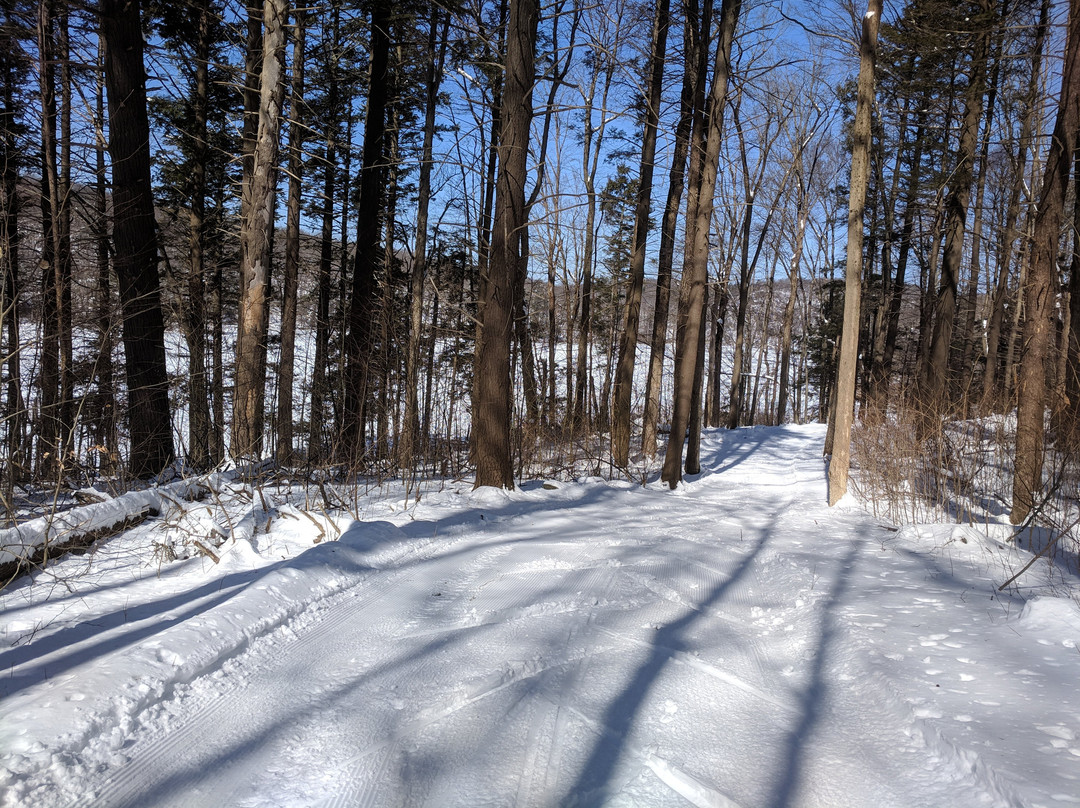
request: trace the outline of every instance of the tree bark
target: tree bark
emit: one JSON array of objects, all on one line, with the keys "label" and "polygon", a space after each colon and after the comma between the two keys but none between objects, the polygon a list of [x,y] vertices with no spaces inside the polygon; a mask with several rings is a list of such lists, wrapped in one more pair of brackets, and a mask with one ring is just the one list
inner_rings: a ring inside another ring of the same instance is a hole
[{"label": "tree bark", "polygon": [[643,286],[658,124],[661,99],[667,36],[669,25],[669,0],[657,0],[651,42],[649,86],[635,210],[635,223],[624,322],[619,345],[618,362],[615,373],[613,394],[614,400],[611,429],[613,462],[618,468],[628,467],[631,430],[631,397],[638,339],[640,309]]},{"label": "tree bark", "polygon": [[308,11],[298,11],[293,29],[291,108],[289,137],[287,213],[286,218],[284,269],[282,280],[282,299],[277,412],[277,439],[276,456],[278,464],[287,465],[295,460],[293,417],[293,395],[299,266],[300,262],[300,233],[301,201],[304,163],[303,156],[307,130],[307,103],[304,96],[305,88],[306,33],[308,18]]},{"label": "tree bark", "polygon": [[1018,383],[1017,428],[1011,521],[1015,526],[1024,523],[1039,504],[1042,487],[1042,472],[1045,435],[1044,418],[1047,399],[1045,367],[1055,335],[1055,301],[1052,292],[1058,254],[1058,245],[1065,216],[1066,195],[1077,143],[1077,128],[1080,124],[1080,0],[1070,0],[1070,9],[1065,60],[1056,120],[1046,164],[1035,222],[1032,259],[1027,284],[1023,291],[1026,308]]},{"label": "tree bark", "polygon": [[260,79],[258,125],[250,172],[244,175],[245,197],[249,200],[247,218],[243,220],[241,234],[240,305],[231,453],[236,458],[257,459],[262,455],[266,373],[267,323],[271,253],[271,233],[274,226],[274,197],[284,86],[283,77],[288,7],[287,0],[265,0],[263,11],[262,69]]},{"label": "tree bark", "polygon": [[858,354],[862,265],[863,259],[863,216],[870,169],[869,160],[877,40],[882,10],[882,0],[870,0],[866,14],[863,18],[860,48],[860,66],[857,90],[856,115],[852,131],[852,157],[849,199],[844,311],[832,430],[833,434],[832,451],[828,467],[828,499],[831,507],[846,493],[850,461],[851,429],[854,411],[855,378]]},{"label": "tree bark", "polygon": [[389,37],[390,9],[387,3],[377,2],[372,5],[371,34],[371,62],[367,112],[357,208],[356,246],[346,340],[345,397],[340,450],[344,461],[354,470],[359,467],[365,455],[364,438],[373,354],[378,326],[379,295],[377,279],[380,266],[380,216],[383,198],[383,170],[390,41]]},{"label": "tree bark", "polygon": [[172,460],[174,452],[171,427],[164,342],[164,320],[161,306],[157,260],[157,242],[150,169],[150,137],[146,98],[142,29],[138,4],[131,0],[100,0],[102,35],[106,47],[105,74],[109,113],[109,148],[113,173],[113,227],[114,261],[124,318],[123,335],[128,393],[128,417],[131,445],[129,468],[135,477],[147,477],[160,473]]},{"label": "tree bark", "polygon": [[[698,121],[706,127],[697,141],[697,148],[702,148],[700,184],[693,190],[696,198],[691,200],[693,215],[687,217],[687,251],[679,302],[679,326],[676,341],[674,409],[671,434],[665,454],[662,478],[673,490],[681,479],[684,437],[691,420],[691,407],[694,400],[700,401],[700,390],[695,397],[695,387],[700,388],[701,375],[698,371],[707,277],[708,239],[712,216],[722,131],[723,111],[731,69],[731,50],[742,0],[723,0],[720,12],[720,27],[711,89],[703,121]],[[690,450],[691,459],[697,455],[697,446]]]},{"label": "tree bark", "polygon": [[1033,48],[1026,92],[1022,103],[1023,111],[1019,136],[1016,142],[1013,185],[1010,191],[1005,223],[998,251],[996,283],[991,297],[990,314],[987,330],[987,354],[983,376],[980,409],[985,412],[1002,406],[1004,379],[999,378],[1001,336],[1005,322],[1008,287],[1014,253],[1013,246],[1017,236],[1016,224],[1020,214],[1021,199],[1026,187],[1027,156],[1035,126],[1034,119],[1038,109],[1043,53],[1049,26],[1050,0],[1043,0]]},{"label": "tree bark", "polygon": [[210,434],[211,428],[206,367],[206,326],[204,229],[205,223],[206,173],[208,156],[207,129],[209,95],[210,11],[206,0],[196,3],[195,78],[192,101],[194,117],[193,152],[191,163],[192,187],[189,212],[190,234],[190,264],[188,281],[185,330],[188,344],[189,402],[188,460],[196,470],[203,470],[210,465]]},{"label": "tree bark", "polygon": [[481,278],[478,318],[481,324],[481,339],[476,351],[476,405],[473,423],[473,459],[476,465],[475,486],[513,487],[513,469],[510,445],[510,423],[512,414],[510,353],[513,319],[513,287],[515,274],[520,266],[520,229],[525,225],[525,194],[535,52],[539,11],[535,0],[511,0],[507,28],[506,68],[502,99],[503,114],[498,149],[499,154],[490,260],[487,271]]},{"label": "tree bark", "polygon": [[676,125],[671,166],[669,171],[668,190],[661,226],[661,239],[658,256],[657,276],[643,423],[642,453],[650,459],[656,457],[661,384],[669,318],[671,280],[676,232],[684,186],[688,149],[694,114],[694,103],[699,61],[696,49],[701,47],[700,37],[693,33],[698,15],[698,0],[685,0],[686,22],[684,29],[685,55],[679,118]]}]

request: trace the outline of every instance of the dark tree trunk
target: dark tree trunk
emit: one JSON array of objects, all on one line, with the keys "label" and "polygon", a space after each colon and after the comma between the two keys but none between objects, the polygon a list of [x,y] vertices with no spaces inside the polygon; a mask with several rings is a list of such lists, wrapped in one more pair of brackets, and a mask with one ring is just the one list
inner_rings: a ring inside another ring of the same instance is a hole
[{"label": "dark tree trunk", "polygon": [[337,165],[337,134],[340,114],[339,103],[338,61],[340,29],[340,4],[334,1],[331,12],[329,42],[324,42],[327,89],[326,101],[327,115],[324,133],[323,169],[320,250],[318,269],[315,333],[315,355],[310,387],[308,444],[307,459],[309,463],[316,463],[322,460],[325,454],[327,403],[330,393],[326,373],[330,352],[330,300],[332,292],[332,280],[334,237],[334,193]]},{"label": "dark tree trunk", "polygon": [[390,41],[389,36],[390,10],[387,3],[373,3],[371,26],[371,68],[357,211],[356,246],[345,349],[345,399],[341,435],[343,459],[351,468],[358,468],[365,454],[364,433],[376,333],[378,328],[378,277],[380,261],[380,215],[383,197],[383,164]]},{"label": "dark tree trunk", "polygon": [[200,0],[196,7],[195,79],[192,102],[194,115],[193,144],[194,153],[191,160],[192,190],[189,215],[190,227],[190,267],[188,281],[185,331],[188,344],[189,408],[188,458],[195,469],[201,470],[210,466],[210,438],[211,426],[206,368],[205,227],[206,170],[208,161],[207,134],[208,102],[209,97],[210,11],[206,0]]},{"label": "dark tree trunk", "polygon": [[531,90],[534,80],[534,61],[539,11],[535,0],[511,0],[508,19],[506,67],[502,101],[504,112],[499,140],[499,159],[490,260],[487,272],[481,279],[478,318],[481,324],[481,339],[476,352],[476,405],[473,418],[473,458],[476,465],[476,486],[513,487],[513,471],[510,447],[510,423],[512,411],[510,368],[510,350],[513,314],[512,298],[514,279],[520,265],[520,230],[525,224],[525,187],[532,106]]},{"label": "dark tree trunk", "polygon": [[[21,202],[19,194],[20,160],[16,135],[16,94],[20,81],[14,53],[0,55],[3,103],[0,109],[0,172],[0,277],[0,318],[3,328],[0,338],[2,366],[6,371],[5,399],[0,415],[6,428],[4,446],[8,459],[3,483],[6,496],[10,494],[15,483],[26,474],[23,440],[26,418],[21,379],[20,322],[18,301],[20,293],[19,263],[20,249],[19,221]],[[11,23],[10,12],[5,12],[5,23]]]},{"label": "dark tree trunk", "polygon": [[[684,437],[692,420],[691,409],[695,401],[700,408],[702,376],[699,357],[703,350],[701,332],[703,324],[708,254],[708,238],[711,225],[722,132],[723,111],[731,68],[731,51],[742,0],[723,0],[720,13],[720,25],[711,90],[702,117],[696,122],[702,128],[694,146],[701,151],[694,159],[700,163],[700,181],[693,184],[688,216],[686,258],[680,294],[675,364],[675,398],[671,434],[665,454],[662,477],[673,490],[681,479]],[[690,447],[689,456],[695,463],[699,448],[695,445]],[[693,434],[690,442],[696,442]]]},{"label": "dark tree trunk", "polygon": [[150,137],[146,98],[142,29],[138,5],[132,0],[100,0],[102,35],[106,48],[105,73],[109,112],[109,148],[113,174],[113,227],[114,261],[123,313],[123,335],[128,393],[128,418],[131,444],[130,471],[139,478],[158,474],[171,462],[174,452],[171,427],[164,342],[164,326],[157,263],[157,244],[150,170]]},{"label": "dark tree trunk", "polygon": [[[96,450],[99,454],[98,467],[108,473],[115,473],[118,449],[117,442],[113,356],[113,307],[111,277],[111,262],[107,206],[106,143],[100,140],[97,145],[95,187],[92,229],[96,247],[97,279],[96,319],[97,323],[96,395],[97,399],[94,413]],[[104,133],[105,109],[105,88],[102,80],[98,82],[95,100],[95,117],[97,131]],[[99,55],[103,69],[104,51],[101,47]]]},{"label": "dark tree trunk", "polygon": [[685,4],[687,18],[684,30],[684,42],[687,42],[684,66],[679,118],[676,126],[671,167],[669,173],[668,192],[661,227],[661,239],[658,256],[657,276],[643,427],[642,453],[652,459],[657,454],[657,433],[660,403],[660,392],[669,318],[671,280],[676,232],[684,185],[689,142],[694,115],[694,103],[699,63],[695,48],[700,48],[699,36],[691,31],[697,26],[698,0],[688,0]]},{"label": "dark tree trunk", "polygon": [[612,418],[612,452],[614,465],[623,468],[628,466],[631,431],[631,396],[638,338],[641,299],[643,288],[654,162],[669,20],[669,0],[657,0],[653,28],[650,61],[650,73],[646,114],[635,211],[635,222],[625,317],[619,347],[618,361],[614,381],[614,404]]}]

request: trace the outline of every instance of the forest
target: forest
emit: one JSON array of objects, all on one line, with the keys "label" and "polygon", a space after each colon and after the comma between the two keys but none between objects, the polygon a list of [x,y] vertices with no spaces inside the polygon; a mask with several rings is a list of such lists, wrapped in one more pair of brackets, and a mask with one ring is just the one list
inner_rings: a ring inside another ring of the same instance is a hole
[{"label": "forest", "polygon": [[97,479],[133,480],[224,466],[349,477],[475,475],[475,485],[513,488],[516,480],[577,469],[633,481],[658,471],[672,488],[699,470],[702,429],[826,421],[831,503],[846,491],[848,467],[878,465],[882,482],[946,502],[964,482],[957,443],[974,428],[1001,432],[988,462],[1009,468],[1009,490],[999,493],[1015,525],[1034,519],[1080,453],[1080,196],[1076,192],[1080,111],[1080,1],[970,0],[808,4],[767,0],[548,0],[323,0],[315,4],[218,0],[3,0],[0,242],[1,494],[8,520],[29,483],[76,489]]}]

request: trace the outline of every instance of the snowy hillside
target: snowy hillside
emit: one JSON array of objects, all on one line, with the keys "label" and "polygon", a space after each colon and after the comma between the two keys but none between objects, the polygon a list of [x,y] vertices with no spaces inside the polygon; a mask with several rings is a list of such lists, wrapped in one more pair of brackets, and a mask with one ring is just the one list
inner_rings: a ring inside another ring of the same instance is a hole
[{"label": "snowy hillside", "polygon": [[[431,486],[418,503],[389,487],[339,502],[278,486],[255,492],[226,484],[202,502],[188,502],[0,592],[0,795],[7,806],[556,806],[1048,806],[1080,803],[1080,580],[1039,562],[1003,593],[996,589],[1031,556],[967,528],[941,525],[894,530],[855,507],[826,508],[821,451],[823,426],[706,432],[702,474],[673,491],[593,478],[472,492],[468,481]],[[184,536],[201,537],[216,553],[175,560]]]}]

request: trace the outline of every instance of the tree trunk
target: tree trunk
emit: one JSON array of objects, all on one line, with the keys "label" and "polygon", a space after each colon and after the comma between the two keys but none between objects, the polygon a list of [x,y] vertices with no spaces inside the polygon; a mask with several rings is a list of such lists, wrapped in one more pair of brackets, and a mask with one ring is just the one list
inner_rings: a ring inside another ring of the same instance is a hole
[{"label": "tree trunk", "polygon": [[[722,130],[723,111],[731,68],[730,62],[732,43],[742,0],[723,0],[720,13],[720,27],[711,89],[704,117],[697,122],[707,127],[696,140],[696,147],[703,150],[699,158],[701,166],[700,183],[691,191],[694,195],[689,209],[694,215],[687,217],[687,252],[679,303],[679,326],[676,341],[674,409],[671,434],[665,454],[662,477],[673,490],[681,479],[684,437],[691,420],[691,407],[695,397],[700,403],[700,391],[695,395],[695,387],[700,388],[701,376],[698,370],[707,276],[708,240],[712,216]],[[689,456],[695,457],[698,450],[693,446]]]},{"label": "tree trunk", "polygon": [[284,94],[284,57],[288,11],[287,0],[265,0],[263,18],[262,64],[257,135],[249,173],[244,175],[245,197],[248,201],[248,216],[241,223],[241,283],[232,444],[231,451],[235,458],[257,459],[262,455],[266,373],[267,325],[271,256],[271,234],[274,224],[275,171],[279,149],[281,110]]},{"label": "tree trunk", "polygon": [[318,265],[315,334],[315,354],[310,387],[308,444],[307,457],[309,463],[317,463],[324,458],[326,406],[330,393],[326,373],[330,351],[330,300],[331,296],[334,238],[334,194],[337,165],[337,133],[340,120],[338,70],[338,57],[340,45],[340,2],[333,2],[328,35],[331,41],[322,43],[326,54],[325,70],[327,85],[323,159],[323,184],[321,206],[320,256]]},{"label": "tree trunk", "polygon": [[[412,468],[422,448],[419,412],[419,369],[423,322],[424,290],[426,271],[428,214],[431,191],[431,172],[438,97],[448,39],[449,15],[443,17],[440,9],[433,4],[429,21],[427,91],[424,128],[417,197],[417,218],[415,244],[410,279],[410,323],[406,356],[405,404],[404,425],[398,462],[403,469]],[[442,19],[442,33],[438,31]]]},{"label": "tree trunk", "polygon": [[[580,295],[579,324],[572,417],[574,426],[588,430],[591,426],[591,408],[589,402],[592,318],[593,278],[595,258],[597,199],[595,185],[602,146],[608,121],[607,104],[615,70],[615,60],[609,56],[601,56],[598,49],[587,90],[583,93],[584,132],[582,143],[582,162],[584,189],[586,197],[586,214]],[[595,91],[601,70],[605,76],[597,108]],[[592,116],[599,110],[600,124],[594,127]]]},{"label": "tree trunk", "polygon": [[194,469],[203,470],[210,465],[210,435],[211,427],[206,370],[206,327],[204,227],[205,221],[206,170],[209,153],[207,146],[207,125],[209,90],[208,62],[210,55],[210,10],[207,2],[202,0],[195,6],[197,32],[195,48],[195,79],[192,102],[194,116],[193,151],[191,162],[192,186],[189,217],[190,227],[190,265],[188,279],[185,332],[188,344],[189,427],[188,438],[188,458]]},{"label": "tree trunk", "polygon": [[128,392],[128,416],[131,445],[130,470],[135,477],[148,477],[159,473],[171,462],[174,453],[171,426],[164,342],[164,324],[157,266],[157,242],[150,169],[150,136],[146,100],[142,29],[138,5],[126,0],[100,0],[102,35],[106,47],[105,72],[109,112],[109,148],[113,173],[113,226],[114,260],[123,311],[123,334]]},{"label": "tree trunk", "polygon": [[653,28],[650,61],[650,75],[636,203],[633,248],[629,271],[629,289],[627,294],[625,318],[619,346],[618,362],[614,380],[614,402],[612,418],[612,453],[614,465],[621,468],[628,467],[631,430],[631,402],[644,274],[659,112],[661,100],[667,36],[669,25],[669,0],[657,0]]},{"label": "tree trunk", "polygon": [[1018,385],[1017,431],[1011,521],[1015,526],[1025,522],[1040,502],[1045,434],[1044,419],[1046,401],[1045,364],[1049,357],[1055,330],[1055,302],[1052,292],[1070,173],[1077,143],[1077,129],[1080,124],[1080,0],[1070,0],[1069,22],[1060,98],[1054,130],[1047,159],[1035,222],[1032,258],[1027,285],[1023,290],[1026,312]]},{"label": "tree trunk", "polygon": [[293,397],[298,285],[300,258],[300,227],[304,145],[307,131],[307,103],[304,97],[306,32],[308,11],[299,11],[293,29],[291,108],[288,168],[288,191],[285,242],[285,258],[282,282],[282,303],[278,390],[276,459],[278,463],[284,465],[291,464],[295,458],[293,442]]},{"label": "tree trunk", "polygon": [[[1080,433],[1080,194],[1074,194],[1073,229],[1072,255],[1070,269],[1069,292],[1069,322],[1065,377],[1065,401],[1064,410],[1060,419],[1072,446],[1077,445],[1077,437]],[[1074,165],[1074,186],[1076,177],[1080,177],[1080,153],[1077,153]]]},{"label": "tree trunk", "polygon": [[356,246],[346,339],[345,398],[341,435],[343,460],[353,469],[358,468],[365,456],[364,433],[367,416],[367,401],[370,390],[372,362],[378,325],[379,293],[377,280],[380,261],[380,216],[383,198],[383,169],[387,93],[389,77],[389,34],[390,12],[388,4],[379,2],[372,5],[371,36],[371,62],[368,101],[357,209]]},{"label": "tree trunk", "polygon": [[[12,53],[0,54],[0,64],[3,100],[0,110],[0,162],[0,194],[0,324],[0,363],[6,370],[5,400],[0,416],[6,426],[6,437],[3,445],[8,458],[4,483],[5,495],[9,496],[15,483],[26,474],[23,439],[26,417],[22,388],[21,371],[19,296],[21,292],[19,281],[20,243],[19,222],[21,199],[19,194],[20,158],[16,136],[16,94],[20,78]],[[5,8],[5,24],[11,25],[11,10]]]},{"label": "tree trunk", "polygon": [[858,353],[861,281],[863,254],[863,216],[869,176],[869,158],[877,40],[882,10],[882,0],[870,0],[863,22],[860,49],[860,66],[857,90],[856,113],[852,131],[852,159],[849,198],[844,314],[834,408],[832,452],[828,467],[828,499],[831,507],[846,493],[850,460],[851,428],[854,411],[855,378]]},{"label": "tree trunk", "polygon": [[524,226],[525,194],[535,52],[539,11],[535,0],[511,0],[507,28],[507,50],[502,102],[504,112],[499,139],[499,154],[490,260],[486,274],[481,277],[478,318],[481,325],[481,337],[476,354],[476,405],[473,426],[473,459],[476,465],[475,486],[513,487],[513,469],[510,445],[510,423],[512,415],[510,353],[513,319],[513,283],[520,264],[520,229]]},{"label": "tree trunk", "polygon": [[42,336],[39,378],[40,400],[40,418],[38,428],[37,475],[52,476],[60,470],[61,435],[60,398],[61,287],[60,200],[56,134],[57,116],[55,68],[55,26],[52,0],[45,0],[39,5],[38,24],[39,78],[41,113],[41,163],[40,198],[42,229],[41,265],[42,273]]},{"label": "tree trunk", "polygon": [[698,0],[685,0],[686,20],[684,28],[685,55],[679,117],[676,125],[672,161],[669,172],[668,191],[661,226],[661,239],[658,256],[657,277],[643,422],[642,453],[651,460],[656,456],[661,387],[669,317],[671,281],[675,241],[686,172],[686,163],[695,108],[695,95],[700,61],[696,50],[701,48],[700,36],[693,31],[697,26]]},{"label": "tree trunk", "polygon": [[100,135],[95,150],[95,176],[91,230],[94,238],[97,275],[96,303],[97,357],[95,366],[96,402],[93,413],[95,448],[98,454],[98,468],[107,473],[114,474],[118,451],[115,418],[115,390],[113,360],[113,306],[111,282],[111,264],[107,201],[107,180],[105,154],[108,144],[104,141],[105,105],[105,89],[103,81],[104,47],[99,41],[99,79],[96,85],[94,118],[95,130]]}]

